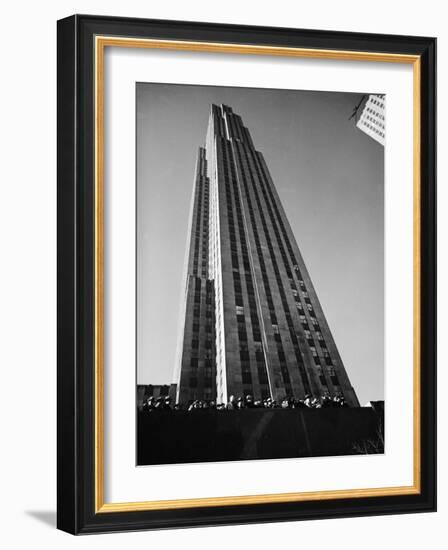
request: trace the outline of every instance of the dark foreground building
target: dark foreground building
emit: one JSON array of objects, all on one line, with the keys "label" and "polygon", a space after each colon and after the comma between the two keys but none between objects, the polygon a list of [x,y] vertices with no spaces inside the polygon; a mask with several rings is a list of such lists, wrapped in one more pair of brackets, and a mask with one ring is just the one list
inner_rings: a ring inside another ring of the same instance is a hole
[{"label": "dark foreground building", "polygon": [[308,394],[318,397],[324,394],[342,394],[350,407],[360,405],[346,372],[263,156],[256,150],[249,132],[238,115],[225,105],[212,105],[205,146],[199,149],[191,210],[188,259],[176,380],[178,402],[183,404],[195,399],[227,401],[231,395],[240,396],[251,394],[256,399],[293,397],[301,400]]}]

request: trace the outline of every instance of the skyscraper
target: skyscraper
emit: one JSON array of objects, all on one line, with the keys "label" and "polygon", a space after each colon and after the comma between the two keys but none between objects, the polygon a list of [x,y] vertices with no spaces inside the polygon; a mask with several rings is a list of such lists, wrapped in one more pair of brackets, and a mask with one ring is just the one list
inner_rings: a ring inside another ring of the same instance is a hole
[{"label": "skyscraper", "polygon": [[350,382],[263,156],[255,147],[250,134],[239,115],[226,105],[211,105],[205,148],[199,148],[191,209],[186,278],[177,368],[177,401],[183,403],[196,399],[214,399],[223,403],[231,396],[253,395],[256,400],[271,397],[277,400],[289,396],[301,399],[306,395],[343,394],[349,406],[360,406]]}]

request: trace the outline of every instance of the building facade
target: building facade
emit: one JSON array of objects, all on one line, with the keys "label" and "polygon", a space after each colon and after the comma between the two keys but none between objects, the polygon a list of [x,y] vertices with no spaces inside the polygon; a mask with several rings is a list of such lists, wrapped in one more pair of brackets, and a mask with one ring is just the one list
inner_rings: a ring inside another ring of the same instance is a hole
[{"label": "building facade", "polygon": [[250,134],[239,115],[226,105],[211,105],[205,148],[199,148],[191,209],[187,266],[177,369],[177,401],[183,403],[196,399],[211,399],[226,403],[231,395],[242,396],[250,394],[256,399],[271,397],[277,401],[287,396],[300,399],[308,395],[343,394],[349,406],[360,406],[350,382],[263,156],[255,147]]},{"label": "building facade", "polygon": [[377,94],[371,94],[365,100],[361,115],[357,121],[356,126],[379,143],[384,146],[385,142],[385,95]]}]

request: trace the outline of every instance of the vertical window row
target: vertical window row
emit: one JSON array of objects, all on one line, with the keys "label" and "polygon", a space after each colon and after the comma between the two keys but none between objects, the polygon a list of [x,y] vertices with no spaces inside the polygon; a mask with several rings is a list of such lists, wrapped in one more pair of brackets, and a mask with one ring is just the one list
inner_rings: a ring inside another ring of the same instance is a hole
[{"label": "vertical window row", "polygon": [[[244,393],[252,393],[252,378],[246,321],[244,309],[245,305],[243,298],[243,284],[242,277],[244,277],[244,283],[247,293],[248,311],[250,315],[255,338],[261,339],[261,335],[256,305],[255,291],[251,272],[248,245],[245,233],[243,217],[234,161],[231,152],[231,146],[229,141],[222,139],[222,157],[225,185],[230,245],[232,264],[233,282],[235,297],[235,305],[237,313],[238,334],[240,350],[241,375]],[[242,267],[238,257],[238,243],[241,253]],[[237,245],[236,227],[238,227],[239,240]]]},{"label": "vertical window row", "polygon": [[207,162],[205,158],[205,149],[200,149],[198,162],[196,200],[196,209],[195,224],[193,229],[194,235],[193,271],[193,275],[198,276],[207,277],[208,273],[209,245],[209,224],[210,182],[206,175],[207,171]]},{"label": "vertical window row", "polygon": [[196,214],[195,236],[194,245],[193,268],[193,273],[196,277],[198,274],[198,261],[200,245],[201,225],[202,213],[201,209],[202,203],[202,186],[203,178],[199,176],[198,186],[197,191]]},{"label": "vertical window row", "polygon": [[[213,314],[214,306],[214,282],[196,277],[192,285],[191,289],[193,300],[192,336],[190,344],[190,358],[189,360],[190,372],[184,372],[189,375],[188,384],[189,388],[203,388],[206,395],[214,395],[215,391],[215,364],[214,341],[214,318]],[[201,307],[205,309],[201,317]]]},{"label": "vertical window row", "polygon": [[214,305],[214,285],[213,281],[207,280],[205,284],[206,320],[205,318],[205,353],[203,377],[204,386],[211,395],[216,391],[215,368],[215,355],[214,344],[215,338]]},{"label": "vertical window row", "polygon": [[[304,366],[300,347],[287,301],[286,296],[272,243],[263,210],[260,197],[257,188],[255,174],[252,172],[246,147],[241,147],[242,154],[239,152],[239,159],[242,167],[242,171],[247,170],[252,186],[253,193],[256,201],[264,233],[275,275],[282,303],[283,309],[288,326],[295,353],[297,363],[303,386],[306,393],[310,393],[310,386],[307,374]],[[287,366],[280,333],[275,328],[279,326],[273,322],[274,336],[277,344],[277,348],[282,376],[286,392],[291,394],[291,381]],[[271,310],[271,321],[276,321],[275,312]],[[249,196],[248,189],[245,193]]]}]

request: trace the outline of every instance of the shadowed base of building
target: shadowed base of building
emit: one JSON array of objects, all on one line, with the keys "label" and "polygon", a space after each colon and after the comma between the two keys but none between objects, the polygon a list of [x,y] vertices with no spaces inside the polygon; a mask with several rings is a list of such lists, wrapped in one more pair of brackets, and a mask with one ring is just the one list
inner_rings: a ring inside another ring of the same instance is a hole
[{"label": "shadowed base of building", "polygon": [[363,408],[318,409],[249,409],[229,411],[211,410],[138,412],[138,429],[137,464],[141,465],[284,458],[349,455],[370,453],[379,454],[384,452],[383,411],[367,407]]}]

